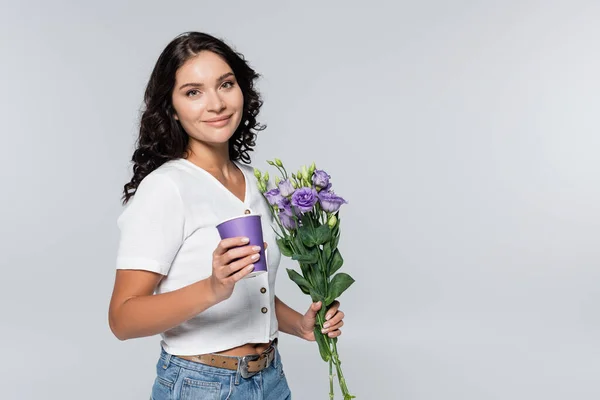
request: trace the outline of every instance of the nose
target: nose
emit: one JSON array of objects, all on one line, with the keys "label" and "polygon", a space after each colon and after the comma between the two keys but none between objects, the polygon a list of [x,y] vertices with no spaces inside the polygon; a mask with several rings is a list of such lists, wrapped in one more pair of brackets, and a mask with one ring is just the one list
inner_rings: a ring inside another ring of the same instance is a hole
[{"label": "nose", "polygon": [[218,92],[214,92],[209,96],[207,104],[207,110],[212,111],[218,113],[222,111],[225,107],[225,103]]}]

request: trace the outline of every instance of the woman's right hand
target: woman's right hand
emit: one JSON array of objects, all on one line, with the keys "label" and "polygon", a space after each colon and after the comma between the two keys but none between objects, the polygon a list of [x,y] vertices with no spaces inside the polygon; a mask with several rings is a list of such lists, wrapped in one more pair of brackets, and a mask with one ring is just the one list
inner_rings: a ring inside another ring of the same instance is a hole
[{"label": "woman's right hand", "polygon": [[213,253],[212,274],[209,280],[216,301],[220,302],[230,297],[236,282],[248,275],[254,268],[254,264],[260,257],[259,253],[261,249],[259,246],[248,245],[248,238],[239,237],[222,239]]}]

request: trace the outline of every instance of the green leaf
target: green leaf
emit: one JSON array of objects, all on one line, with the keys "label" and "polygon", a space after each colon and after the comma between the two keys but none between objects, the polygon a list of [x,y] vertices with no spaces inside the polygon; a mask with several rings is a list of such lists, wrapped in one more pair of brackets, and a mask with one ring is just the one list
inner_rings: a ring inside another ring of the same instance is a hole
[{"label": "green leaf", "polygon": [[318,344],[320,354],[322,358],[325,362],[329,361],[331,357],[331,352],[328,343],[326,339],[321,332],[319,326],[315,324],[314,331],[315,338]]},{"label": "green leaf", "polygon": [[291,269],[286,269],[289,277],[293,281],[297,284],[304,294],[310,294],[311,285],[310,284],[302,275],[298,274],[295,270]]},{"label": "green leaf", "polygon": [[323,244],[323,254],[326,265],[329,265],[329,261],[331,257],[332,253],[332,249],[330,241]]},{"label": "green leaf", "polygon": [[313,220],[311,217],[311,213],[309,212],[305,213],[304,213],[301,218],[302,225],[307,228],[312,228],[313,224]]},{"label": "green leaf", "polygon": [[329,292],[327,296],[326,303],[329,304],[339,297],[351,284],[355,282],[353,278],[349,275],[345,273],[340,273],[335,275],[331,281],[329,288]]},{"label": "green leaf", "polygon": [[336,249],[338,245],[339,241],[339,237],[340,237],[339,233],[333,232],[332,233],[332,238],[331,243],[332,249]]},{"label": "green leaf", "polygon": [[298,233],[301,239],[304,246],[311,248],[315,246],[320,245],[325,243],[331,239],[331,229],[326,225],[319,225],[316,229],[311,226],[304,225],[298,229]]},{"label": "green leaf", "polygon": [[314,230],[314,240],[317,246],[325,243],[328,242],[331,238],[331,229],[327,226],[329,225],[322,225],[320,226]]},{"label": "green leaf", "polygon": [[300,267],[302,272],[302,275],[308,279],[309,276],[310,278],[311,268],[310,264],[299,262]]},{"label": "green leaf", "polygon": [[312,277],[312,282],[314,283],[315,287],[320,293],[327,294],[326,289],[326,282],[323,273],[319,270],[317,269],[314,273]]},{"label": "green leaf", "polygon": [[318,255],[314,252],[310,252],[312,253],[304,254],[293,254],[291,258],[301,263],[315,264],[318,260]]},{"label": "green leaf", "polygon": [[293,241],[296,248],[298,249],[299,253],[303,254],[307,252],[306,248],[303,243],[301,237],[300,239],[300,234],[298,234],[294,237]]},{"label": "green leaf", "polygon": [[335,272],[339,270],[343,264],[344,261],[338,249],[335,249],[330,262],[329,265],[328,275],[332,277],[335,273]]},{"label": "green leaf", "polygon": [[285,257],[290,257],[294,254],[288,243],[286,239],[277,239],[277,243],[282,255],[287,256]]},{"label": "green leaf", "polygon": [[302,241],[303,245],[310,248],[315,246],[316,244],[315,236],[312,231],[314,230],[311,227],[307,226],[303,226],[298,228],[298,235]]},{"label": "green leaf", "polygon": [[315,288],[311,288],[310,291],[310,295],[313,302],[317,302],[320,301],[324,303],[325,303],[325,296],[317,291]]}]

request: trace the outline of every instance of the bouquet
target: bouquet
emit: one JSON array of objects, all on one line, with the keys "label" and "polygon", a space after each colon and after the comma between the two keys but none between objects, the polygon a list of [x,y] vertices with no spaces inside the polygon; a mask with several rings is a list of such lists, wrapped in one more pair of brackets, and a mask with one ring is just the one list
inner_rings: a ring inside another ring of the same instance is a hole
[{"label": "bouquet", "polygon": [[310,167],[303,166],[298,172],[289,176],[281,161],[276,158],[266,163],[277,168],[282,176],[275,179],[275,188],[270,189],[269,175],[255,168],[254,173],[258,181],[259,189],[270,205],[270,209],[274,220],[277,225],[273,227],[278,238],[277,243],[282,254],[299,262],[301,273],[291,269],[286,269],[290,279],[295,282],[303,293],[311,296],[313,302],[321,301],[322,306],[317,315],[317,323],[314,328],[314,334],[322,359],[329,364],[330,399],[334,399],[333,382],[333,366],[335,366],[344,400],[356,398],[349,393],[342,371],[337,348],[337,338],[329,338],[322,330],[328,308],[355,280],[349,275],[338,271],[344,262],[338,247],[340,232],[339,208],[347,201],[333,192],[329,176],[325,171],[317,169],[314,161]]}]

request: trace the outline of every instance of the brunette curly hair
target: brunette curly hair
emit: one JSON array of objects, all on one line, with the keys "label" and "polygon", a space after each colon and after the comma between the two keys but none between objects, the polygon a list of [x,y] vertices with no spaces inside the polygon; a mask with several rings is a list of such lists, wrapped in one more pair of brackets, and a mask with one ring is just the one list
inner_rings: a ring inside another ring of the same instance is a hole
[{"label": "brunette curly hair", "polygon": [[144,98],[145,106],[142,113],[138,138],[136,142],[136,147],[131,160],[133,164],[133,176],[123,189],[122,203],[126,204],[134,194],[143,178],[169,160],[184,157],[187,148],[189,137],[179,122],[174,117],[174,109],[172,103],[172,93],[174,89],[176,72],[183,64],[203,51],[210,51],[222,57],[232,69],[243,95],[244,105],[241,122],[229,141],[229,154],[231,160],[251,163],[249,153],[255,145],[256,133],[266,128],[266,125],[260,124],[256,118],[263,103],[260,94],[254,87],[255,82],[260,76],[249,65],[242,54],[238,53],[221,40],[206,33],[194,32],[187,32],[178,36],[169,43],[159,57],[153,70],[146,88]]}]

